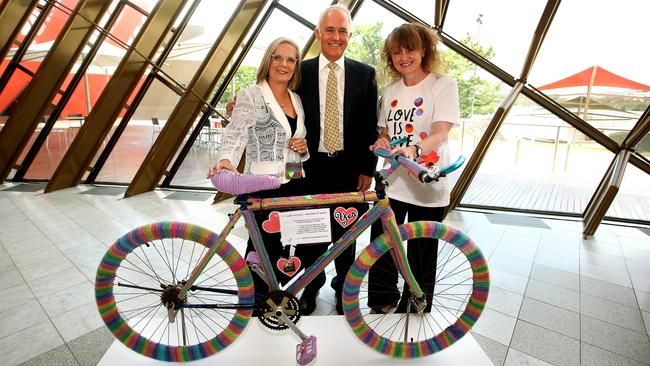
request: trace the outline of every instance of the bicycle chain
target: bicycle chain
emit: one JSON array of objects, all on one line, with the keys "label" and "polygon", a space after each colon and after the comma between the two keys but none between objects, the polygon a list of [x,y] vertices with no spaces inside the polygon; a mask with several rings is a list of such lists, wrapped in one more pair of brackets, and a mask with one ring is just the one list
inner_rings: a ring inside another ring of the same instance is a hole
[{"label": "bicycle chain", "polygon": [[274,313],[280,308],[294,324],[298,322],[300,318],[300,301],[294,296],[285,291],[279,290],[268,292],[263,300],[259,303],[257,308],[258,318],[262,324],[269,329],[278,331],[288,329],[288,327],[281,318],[280,318]]}]

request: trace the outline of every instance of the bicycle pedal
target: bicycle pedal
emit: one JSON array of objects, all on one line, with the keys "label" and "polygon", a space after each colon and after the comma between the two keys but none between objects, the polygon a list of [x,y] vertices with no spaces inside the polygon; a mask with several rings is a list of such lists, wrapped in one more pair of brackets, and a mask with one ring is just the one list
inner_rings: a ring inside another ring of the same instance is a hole
[{"label": "bicycle pedal", "polygon": [[317,354],[317,338],[312,335],[303,340],[301,343],[296,346],[296,360],[299,365],[303,366],[308,364],[316,358]]},{"label": "bicycle pedal", "polygon": [[246,256],[245,260],[248,265],[256,265],[261,267],[261,262],[257,252],[253,251],[250,251]]}]

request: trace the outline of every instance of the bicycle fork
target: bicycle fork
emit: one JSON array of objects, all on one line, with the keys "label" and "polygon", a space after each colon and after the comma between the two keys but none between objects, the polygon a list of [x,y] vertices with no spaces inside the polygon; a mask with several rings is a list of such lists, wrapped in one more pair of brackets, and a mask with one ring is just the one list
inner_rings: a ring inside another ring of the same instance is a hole
[{"label": "bicycle fork", "polygon": [[402,244],[403,240],[393,211],[389,209],[388,204],[382,200],[377,203],[380,205],[385,206],[381,217],[383,230],[387,234],[389,241],[389,251],[398,270],[403,276],[410,289],[412,295],[407,304],[407,318],[411,311],[411,306],[413,306],[416,313],[421,312],[427,305],[426,297],[420,286],[414,276],[409,264],[405,248]]}]

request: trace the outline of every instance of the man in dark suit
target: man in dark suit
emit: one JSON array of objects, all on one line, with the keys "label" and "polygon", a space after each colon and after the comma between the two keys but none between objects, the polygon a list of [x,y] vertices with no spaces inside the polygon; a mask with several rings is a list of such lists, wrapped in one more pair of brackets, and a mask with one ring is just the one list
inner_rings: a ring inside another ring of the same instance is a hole
[{"label": "man in dark suit", "polygon": [[[351,19],[348,9],[340,5],[333,5],[324,10],[314,34],[320,42],[321,52],[319,56],[301,63],[302,81],[297,91],[301,98],[305,114],[308,148],[312,157],[304,163],[306,178],[306,193],[331,193],[369,190],[377,159],[368,148],[377,139],[377,89],[374,69],[368,65],[343,57],[351,34]],[[336,259],[335,264],[337,275],[332,283],[336,296],[338,313],[342,315],[341,293],[345,277],[354,260],[356,245],[352,245]],[[301,299],[301,311],[307,315],[314,311],[319,289],[324,285],[326,278],[324,272],[305,288]],[[307,266],[327,249],[326,245],[302,246],[300,256]],[[347,230],[340,225],[332,223],[332,241],[336,241]]]}]

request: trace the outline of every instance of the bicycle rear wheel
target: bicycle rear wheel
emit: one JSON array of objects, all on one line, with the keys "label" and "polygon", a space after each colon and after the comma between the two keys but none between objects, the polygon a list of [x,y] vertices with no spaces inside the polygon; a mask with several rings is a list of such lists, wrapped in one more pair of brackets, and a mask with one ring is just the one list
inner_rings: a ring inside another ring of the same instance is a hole
[{"label": "bicycle rear wheel", "polygon": [[[384,314],[379,313],[368,306],[368,271],[389,248],[388,238],[386,234],[381,235],[358,256],[346,278],[342,298],[344,314],[355,335],[372,349],[395,358],[412,358],[425,356],[440,351],[453,344],[468,332],[480,316],[487,300],[489,288],[489,274],[486,261],[477,245],[463,233],[449,226],[440,223],[423,221],[400,225],[402,239],[427,238],[439,239],[437,264],[429,269],[436,272],[434,289],[430,312],[408,313],[402,310],[398,313],[393,309]],[[389,293],[396,293],[394,284],[382,289],[376,283],[371,291]],[[400,293],[406,284],[398,270],[398,288]]]},{"label": "bicycle rear wheel", "polygon": [[[96,300],[102,319],[117,339],[136,352],[154,359],[179,362],[197,360],[221,351],[233,342],[241,333],[250,319],[252,309],[228,309],[182,308],[177,311],[168,309],[164,304],[177,297],[180,289],[206,254],[217,242],[218,235],[197,225],[175,222],[163,222],[141,226],[119,238],[109,249],[103,258],[97,271],[95,288]],[[225,240],[217,248],[214,256],[193,284],[198,287],[188,291],[185,304],[254,304],[254,293],[252,277],[240,254]]]}]

